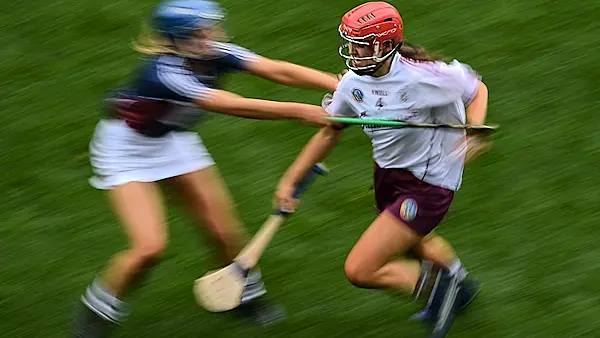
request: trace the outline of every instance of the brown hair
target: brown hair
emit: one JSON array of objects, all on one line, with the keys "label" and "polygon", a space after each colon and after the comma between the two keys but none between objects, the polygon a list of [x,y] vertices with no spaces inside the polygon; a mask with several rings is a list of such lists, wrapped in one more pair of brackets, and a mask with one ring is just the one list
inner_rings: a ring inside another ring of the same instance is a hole
[{"label": "brown hair", "polygon": [[440,55],[433,54],[428,52],[422,47],[405,41],[402,46],[398,49],[398,53],[402,55],[403,57],[419,62],[447,61],[447,58]]}]

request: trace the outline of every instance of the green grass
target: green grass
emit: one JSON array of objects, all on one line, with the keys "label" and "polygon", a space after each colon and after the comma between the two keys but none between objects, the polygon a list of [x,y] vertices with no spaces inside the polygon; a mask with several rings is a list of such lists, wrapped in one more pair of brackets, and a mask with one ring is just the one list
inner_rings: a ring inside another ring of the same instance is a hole
[{"label": "green grass", "polygon": [[[600,175],[596,170],[600,151],[600,133],[596,133],[600,79],[599,52],[600,1],[419,0],[407,2],[394,1],[404,16],[408,39],[472,65],[482,73],[490,91],[489,122],[501,124],[492,152],[467,168],[464,186],[440,232],[452,242],[468,267],[485,283],[485,289],[471,309],[454,324],[453,337],[596,337],[599,328],[600,288],[596,280],[600,265],[598,215]],[[0,337],[65,337],[70,313],[82,291],[111,255],[125,246],[125,241],[102,193],[88,186],[87,144],[99,115],[99,101],[105,90],[125,82],[138,57],[127,46],[155,1],[116,1],[4,1],[0,19],[0,142],[2,149],[0,156]],[[310,337],[421,337],[423,328],[404,319],[416,308],[403,299],[372,291],[355,289],[346,282],[342,268],[346,254],[373,218],[372,198],[367,192],[372,168],[368,139],[354,128],[327,161],[333,173],[310,188],[299,213],[285,225],[264,256],[263,267],[269,292],[288,307],[289,321],[267,329],[253,328],[225,316],[207,314],[195,304],[190,290],[194,279],[215,266],[209,246],[199,245],[190,220],[171,201],[169,218],[171,239],[166,258],[133,302],[133,314],[120,332],[123,337]],[[249,229],[254,232],[268,214],[271,196],[279,177],[315,130],[292,123],[250,121],[215,115],[198,129],[220,167]],[[337,27],[340,16],[360,1],[227,0],[222,3],[231,12],[228,27],[236,42],[268,57],[281,58],[336,73],[344,66],[337,54]],[[323,93],[282,87],[243,75],[234,75],[226,85],[232,91],[252,97],[318,103]]]}]

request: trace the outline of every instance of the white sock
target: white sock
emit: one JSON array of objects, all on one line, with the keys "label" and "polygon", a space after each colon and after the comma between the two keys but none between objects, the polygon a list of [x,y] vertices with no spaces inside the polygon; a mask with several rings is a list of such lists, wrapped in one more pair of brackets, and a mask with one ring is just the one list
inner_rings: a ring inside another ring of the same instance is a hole
[{"label": "white sock", "polygon": [[257,298],[265,294],[266,290],[264,284],[262,280],[262,275],[259,269],[254,269],[249,272],[246,283],[242,296],[241,302],[245,303]]},{"label": "white sock", "polygon": [[91,310],[104,319],[114,322],[120,322],[123,318],[127,316],[127,308],[126,304],[118,299],[110,292],[102,286],[98,280],[96,280],[88,287],[85,293],[81,298],[82,302]]},{"label": "white sock", "polygon": [[468,274],[467,270],[463,267],[461,262],[460,259],[456,258],[448,267],[450,276],[457,276],[459,280],[463,280],[467,275]]}]

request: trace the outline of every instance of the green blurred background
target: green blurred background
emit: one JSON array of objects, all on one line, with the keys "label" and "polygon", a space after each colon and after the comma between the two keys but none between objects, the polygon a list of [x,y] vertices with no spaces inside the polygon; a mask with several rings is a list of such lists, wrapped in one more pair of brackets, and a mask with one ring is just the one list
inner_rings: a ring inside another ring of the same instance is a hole
[{"label": "green blurred background", "polygon": [[[453,243],[467,267],[483,281],[485,289],[472,308],[455,323],[451,337],[598,337],[600,305],[598,228],[600,135],[597,131],[600,76],[600,1],[492,0],[393,1],[403,16],[408,40],[471,65],[482,74],[490,92],[489,122],[502,125],[491,152],[469,166],[452,210],[439,232]],[[156,1],[3,0],[0,18],[0,145],[0,337],[66,337],[69,317],[82,292],[108,258],[127,244],[102,194],[89,186],[88,143],[99,115],[100,99],[106,90],[126,82],[139,57],[128,46]],[[333,337],[422,337],[424,328],[405,320],[417,308],[406,299],[375,291],[355,289],[347,283],[343,273],[344,257],[375,215],[369,189],[372,166],[369,141],[358,128],[351,129],[327,161],[332,175],[315,183],[295,217],[286,224],[267,251],[262,264],[269,293],[288,307],[289,320],[270,328],[255,328],[228,316],[208,314],[195,304],[191,289],[193,280],[217,265],[202,232],[199,238],[186,214],[169,198],[170,246],[164,261],[132,303],[132,315],[117,336],[130,337]],[[289,122],[265,122],[213,116],[197,128],[220,167],[249,229],[254,233],[270,211],[270,200],[278,179],[316,129]],[[228,0],[220,2],[230,13],[227,26],[236,43],[271,58],[278,58],[338,73],[345,67],[337,54],[337,28],[341,15],[361,1]],[[244,75],[230,76],[226,88],[242,95],[279,100],[319,103],[323,92],[287,88]]]}]

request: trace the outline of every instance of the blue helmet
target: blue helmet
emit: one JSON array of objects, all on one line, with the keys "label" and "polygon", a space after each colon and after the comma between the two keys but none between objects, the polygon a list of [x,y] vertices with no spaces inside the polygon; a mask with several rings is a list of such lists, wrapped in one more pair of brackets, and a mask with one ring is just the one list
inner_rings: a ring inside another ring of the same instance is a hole
[{"label": "blue helmet", "polygon": [[195,30],[212,27],[222,21],[225,17],[225,11],[215,2],[208,0],[168,0],[159,5],[156,9],[153,15],[153,28],[160,34],[171,39],[187,39]]}]

